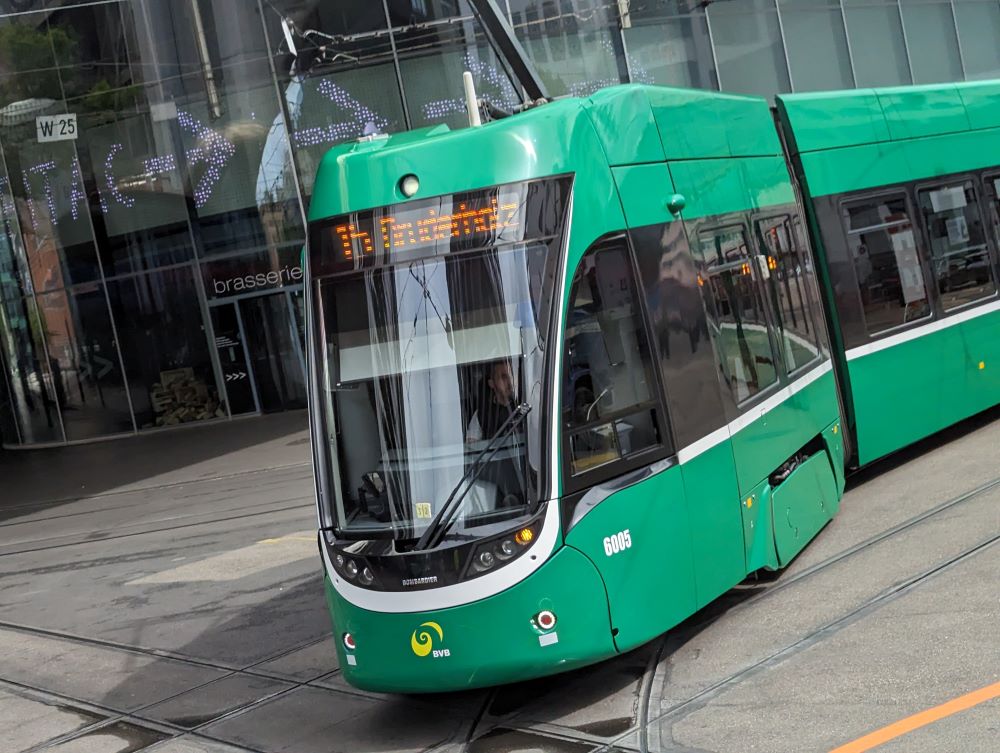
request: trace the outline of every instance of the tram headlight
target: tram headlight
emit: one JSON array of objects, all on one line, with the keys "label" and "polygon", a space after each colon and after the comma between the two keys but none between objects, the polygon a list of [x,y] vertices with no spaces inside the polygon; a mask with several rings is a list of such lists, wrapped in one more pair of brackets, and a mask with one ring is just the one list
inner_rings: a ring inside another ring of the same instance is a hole
[{"label": "tram headlight", "polygon": [[504,539],[497,548],[496,555],[503,560],[509,559],[518,553],[518,547],[513,539]]},{"label": "tram headlight", "polygon": [[358,574],[359,569],[357,563],[351,559],[346,559],[344,566],[344,572],[347,578],[354,579]]},{"label": "tram headlight", "polygon": [[541,515],[527,524],[496,537],[483,540],[476,545],[468,559],[463,578],[474,578],[507,565],[529,552],[538,537],[541,526]]},{"label": "tram headlight", "polygon": [[359,577],[359,583],[365,586],[370,586],[374,581],[374,577],[372,572],[369,567],[365,566],[361,571]]},{"label": "tram headlight", "polygon": [[420,183],[418,177],[413,174],[407,174],[401,178],[399,185],[399,189],[404,197],[409,198],[416,194],[419,189]]},{"label": "tram headlight", "polygon": [[496,559],[493,553],[487,549],[479,553],[476,559],[476,567],[480,572],[488,570],[494,566]]}]

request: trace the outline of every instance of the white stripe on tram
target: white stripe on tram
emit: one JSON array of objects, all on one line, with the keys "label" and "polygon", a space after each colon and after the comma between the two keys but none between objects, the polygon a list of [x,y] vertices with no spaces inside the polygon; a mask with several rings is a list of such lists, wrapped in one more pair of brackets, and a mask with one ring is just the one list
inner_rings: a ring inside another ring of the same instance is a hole
[{"label": "white stripe on tram", "polygon": [[1000,311],[1000,299],[989,304],[977,306],[956,314],[948,315],[944,318],[875,341],[846,351],[846,357],[850,361],[947,329],[951,327],[995,312]]},{"label": "white stripe on tram", "polygon": [[678,460],[682,465],[730,438],[782,404],[831,370],[832,364],[830,360],[826,360],[776,392],[761,403],[751,408],[745,413],[726,425],[690,444],[678,451]]}]

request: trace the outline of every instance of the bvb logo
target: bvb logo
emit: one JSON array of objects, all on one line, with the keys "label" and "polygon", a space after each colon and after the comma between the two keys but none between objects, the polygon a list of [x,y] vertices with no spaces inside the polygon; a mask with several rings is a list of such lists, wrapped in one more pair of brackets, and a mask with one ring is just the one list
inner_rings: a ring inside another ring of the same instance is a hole
[{"label": "bvb logo", "polygon": [[[414,654],[419,657],[426,657],[432,653],[434,642],[434,633],[436,633],[438,642],[443,641],[443,631],[440,625],[435,622],[425,622],[420,625],[420,628],[414,631],[411,637],[411,648]],[[443,650],[433,650],[434,657],[449,656],[451,652],[444,648]]]}]

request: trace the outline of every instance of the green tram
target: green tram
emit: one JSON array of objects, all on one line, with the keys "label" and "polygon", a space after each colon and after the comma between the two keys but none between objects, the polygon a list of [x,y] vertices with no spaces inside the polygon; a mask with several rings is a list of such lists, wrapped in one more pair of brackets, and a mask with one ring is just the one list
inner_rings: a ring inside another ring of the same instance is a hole
[{"label": "green tram", "polygon": [[848,467],[865,463],[1000,401],[996,280],[999,179],[986,168],[1000,161],[999,85],[982,84],[780,97],[776,119],[764,99],[636,85],[611,87],[586,98],[549,101],[477,127],[415,131],[343,145],[328,152],[319,169],[312,202],[306,270],[313,440],[322,554],[339,658],[347,681],[363,689],[404,692],[444,691],[497,684],[569,670],[633,649],[675,625],[757,570],[783,568],[837,512]]}]

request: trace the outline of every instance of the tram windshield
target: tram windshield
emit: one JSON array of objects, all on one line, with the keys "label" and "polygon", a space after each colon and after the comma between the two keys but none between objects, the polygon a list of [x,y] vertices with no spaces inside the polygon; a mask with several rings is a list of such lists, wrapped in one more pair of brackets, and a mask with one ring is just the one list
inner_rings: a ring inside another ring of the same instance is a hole
[{"label": "tram windshield", "polygon": [[[424,542],[434,538],[466,540],[531,513],[542,497],[539,485],[545,410],[542,405],[544,359],[560,226],[551,224],[556,215],[547,210],[549,226],[540,227],[536,216],[532,232],[517,231],[521,239],[508,242],[501,229],[482,229],[495,243],[472,249],[462,248],[460,237],[436,244],[433,253],[407,253],[404,260],[387,252],[372,264],[355,259],[354,269],[321,277],[314,283],[320,395],[325,422],[327,475],[336,497],[325,501],[330,524],[345,538],[390,538]],[[532,212],[531,196],[547,205],[552,191],[526,191],[523,185],[514,190],[523,212]],[[448,218],[458,213],[437,211],[433,216]],[[336,229],[327,237],[338,243]]]}]

